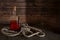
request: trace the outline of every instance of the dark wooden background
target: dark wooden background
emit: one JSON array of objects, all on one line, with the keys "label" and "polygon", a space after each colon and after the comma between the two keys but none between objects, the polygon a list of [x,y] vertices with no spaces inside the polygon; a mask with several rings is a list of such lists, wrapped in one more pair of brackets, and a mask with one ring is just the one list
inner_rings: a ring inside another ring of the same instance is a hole
[{"label": "dark wooden background", "polygon": [[[4,20],[9,18],[10,17],[8,16],[13,14],[11,13],[13,8],[6,8],[9,7],[13,7],[15,5],[18,7],[20,7],[20,4],[22,6],[23,5],[24,6],[26,2],[26,9],[25,7],[26,11],[24,14],[21,14],[23,13],[19,10],[24,10],[24,8],[17,8],[17,15],[27,15],[26,16],[26,18],[24,18],[25,16],[21,18],[23,19],[21,20],[26,20],[27,23],[32,24],[37,24],[42,23],[46,25],[46,27],[50,28],[51,29],[59,30],[60,28],[60,0],[27,0],[23,1],[23,0],[22,1],[16,0],[0,0],[0,16],[7,15],[7,18],[3,19]],[[22,16],[20,16],[20,17],[21,17]],[[3,18],[4,18],[4,17],[3,16]],[[0,18],[0,20],[1,20],[1,19]],[[25,21],[23,21],[23,22],[24,22]]]},{"label": "dark wooden background", "polygon": [[27,22],[31,24],[35,24],[44,23],[45,26],[46,24],[45,28],[46,27],[49,29],[57,31],[57,29],[59,33],[60,31],[60,20],[59,22],[60,18],[60,0],[27,0],[27,6],[26,10],[27,8],[26,12],[27,18]]}]

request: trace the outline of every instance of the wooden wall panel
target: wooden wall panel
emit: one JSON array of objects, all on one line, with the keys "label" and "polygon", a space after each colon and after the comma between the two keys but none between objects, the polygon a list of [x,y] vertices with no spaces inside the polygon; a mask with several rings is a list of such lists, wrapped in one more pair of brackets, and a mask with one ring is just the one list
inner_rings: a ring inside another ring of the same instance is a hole
[{"label": "wooden wall panel", "polygon": [[16,10],[16,16],[17,14],[20,18],[20,21],[23,22],[25,22],[26,19],[25,14],[26,13],[25,10],[26,3],[25,0],[5,0],[7,1],[2,0],[4,1],[0,0],[0,17],[1,15],[0,19],[1,17],[0,22],[3,20],[3,22],[6,21],[6,22],[10,20],[9,19],[13,14],[12,15],[13,9],[13,7],[16,6],[17,8],[16,7],[17,12]]},{"label": "wooden wall panel", "polygon": [[[33,24],[31,23],[36,24],[38,24],[36,23],[42,22],[46,24],[46,28],[47,27],[53,30],[55,29],[55,31],[60,30],[60,20],[59,22],[60,18],[60,4],[59,6],[60,2],[59,0],[37,0],[30,2],[30,0],[28,0],[27,5],[27,9],[26,7],[27,11],[26,9],[27,20],[26,18],[27,22],[28,23]],[[28,17],[28,15],[29,15],[29,16]],[[34,17],[34,15],[35,15],[35,16]],[[40,16],[37,16],[38,15]]]}]

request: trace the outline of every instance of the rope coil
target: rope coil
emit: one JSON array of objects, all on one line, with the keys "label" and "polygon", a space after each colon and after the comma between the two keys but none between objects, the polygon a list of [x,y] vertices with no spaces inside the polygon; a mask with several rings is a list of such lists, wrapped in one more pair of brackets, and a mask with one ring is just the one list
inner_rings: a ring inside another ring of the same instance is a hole
[{"label": "rope coil", "polygon": [[[45,37],[45,33],[41,29],[37,29],[38,28],[32,27],[27,25],[27,26],[24,24],[23,27],[21,27],[20,31],[18,32],[16,31],[9,30],[9,28],[6,27],[6,28],[3,28],[1,30],[2,33],[7,36],[11,36],[12,38],[14,36],[20,35],[21,32],[25,37],[32,37],[35,36],[35,35],[39,37]],[[31,29],[36,31],[35,33],[33,31],[31,31]],[[27,32],[29,35],[27,35]],[[30,32],[31,34],[29,34]],[[28,32],[29,32],[29,33]]]}]

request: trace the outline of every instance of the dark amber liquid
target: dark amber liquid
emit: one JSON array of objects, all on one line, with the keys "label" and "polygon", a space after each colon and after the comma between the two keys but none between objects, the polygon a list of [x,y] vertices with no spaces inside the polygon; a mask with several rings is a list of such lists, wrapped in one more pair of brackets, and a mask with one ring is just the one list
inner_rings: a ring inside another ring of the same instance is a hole
[{"label": "dark amber liquid", "polygon": [[15,20],[11,20],[10,23],[10,29],[13,30],[19,30],[20,28],[19,23]]}]

